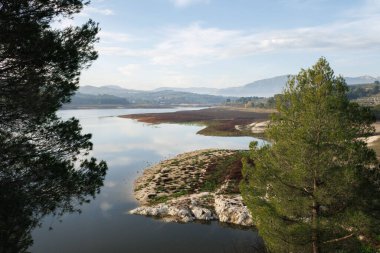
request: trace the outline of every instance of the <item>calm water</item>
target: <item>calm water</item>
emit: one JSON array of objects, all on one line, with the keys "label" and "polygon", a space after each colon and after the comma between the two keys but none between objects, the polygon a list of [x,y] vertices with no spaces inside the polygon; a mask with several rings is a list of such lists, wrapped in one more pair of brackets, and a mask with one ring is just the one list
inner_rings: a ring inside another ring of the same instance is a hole
[{"label": "calm water", "polygon": [[[166,223],[153,219],[141,216],[130,215],[126,212],[138,206],[132,195],[133,182],[145,167],[183,152],[206,148],[223,148],[246,149],[253,138],[243,137],[208,137],[195,134],[202,128],[198,126],[167,124],[153,126],[127,119],[118,118],[117,115],[146,112],[158,112],[175,111],[175,109],[109,109],[107,110],[70,110],[60,111],[59,115],[63,118],[75,117],[80,119],[84,132],[89,132],[93,134],[94,149],[93,154],[96,158],[106,160],[109,167],[104,187],[95,200],[83,206],[81,214],[67,214],[59,219],[48,217],[44,219],[42,227],[37,229],[33,233],[34,244],[30,251],[34,252],[138,252],[192,253],[213,252],[255,252],[254,248],[261,244],[255,231],[250,230],[244,231],[227,227],[217,222],[213,222],[209,224],[198,224],[194,223],[186,224]],[[48,230],[51,225],[54,230]]]}]

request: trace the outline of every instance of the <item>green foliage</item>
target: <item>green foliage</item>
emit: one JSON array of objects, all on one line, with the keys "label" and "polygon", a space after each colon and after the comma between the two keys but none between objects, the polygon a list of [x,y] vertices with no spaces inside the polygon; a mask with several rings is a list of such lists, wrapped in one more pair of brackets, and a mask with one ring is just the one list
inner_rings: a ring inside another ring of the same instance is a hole
[{"label": "green foliage", "polygon": [[77,93],[72,97],[71,101],[70,106],[79,106],[86,105],[90,106],[103,105],[114,105],[125,106],[130,104],[130,103],[127,99],[111,95],[104,95],[106,94],[100,95],[91,95],[85,94]]},{"label": "green foliage", "polygon": [[283,95],[277,97],[276,106],[279,113],[272,115],[272,121],[266,133],[272,144],[258,147],[256,142],[251,144],[249,157],[243,159],[243,179],[241,186],[243,197],[252,213],[254,221],[269,250],[275,252],[358,252],[365,245],[378,245],[379,241],[375,238],[380,232],[379,214],[380,206],[380,173],[374,152],[359,137],[371,135],[374,131],[371,123],[375,120],[370,110],[348,100],[347,95],[347,87],[342,77],[335,77],[333,71],[325,59],[321,58],[311,69],[303,70],[289,80]]},{"label": "green foliage", "polygon": [[245,107],[260,108],[274,108],[275,106],[275,98],[273,97],[266,98],[264,97],[242,97],[238,99],[237,99],[234,101],[233,102],[238,105],[244,105]]},{"label": "green foliage", "polygon": [[31,232],[45,215],[61,215],[66,212],[79,211],[79,205],[87,202],[98,193],[103,183],[107,167],[104,161],[96,162],[95,158],[87,157],[92,147],[89,134],[82,134],[78,120],[74,119],[63,121],[56,116],[56,112],[61,105],[68,101],[77,88],[80,71],[98,57],[93,45],[97,40],[98,25],[91,20],[79,27],[69,27],[62,30],[55,29],[50,26],[52,21],[64,17],[69,17],[74,13],[78,13],[88,1],[78,0],[63,1],[59,0],[4,0],[0,4],[0,154],[0,252],[25,252],[32,243]]},{"label": "green foliage", "polygon": [[214,192],[216,190],[224,183],[228,180],[232,181],[230,189],[226,189],[228,193],[238,193],[239,191],[236,186],[241,178],[241,166],[242,168],[241,160],[244,152],[238,152],[232,155],[220,158],[213,166],[207,168],[207,172],[205,178],[205,180],[202,185],[200,191]]},{"label": "green foliage", "polygon": [[378,94],[380,91],[380,85],[378,81],[376,81],[372,84],[360,85],[354,85],[350,86],[348,91],[347,96],[350,99],[355,99],[365,97],[369,97],[369,96]]}]

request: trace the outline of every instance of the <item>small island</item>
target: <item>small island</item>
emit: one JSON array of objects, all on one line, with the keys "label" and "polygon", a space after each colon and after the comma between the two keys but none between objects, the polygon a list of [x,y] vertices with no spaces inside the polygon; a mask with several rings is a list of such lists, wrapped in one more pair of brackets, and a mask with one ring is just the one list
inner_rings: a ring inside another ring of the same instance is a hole
[{"label": "small island", "polygon": [[141,176],[135,182],[134,193],[141,206],[128,213],[157,217],[165,221],[183,222],[204,221],[219,220],[217,221],[248,227],[253,226],[252,218],[247,207],[243,202],[239,189],[239,183],[242,178],[241,169],[242,165],[241,160],[246,151],[228,150],[209,149],[190,152],[178,155],[172,159],[166,160],[145,170]]}]

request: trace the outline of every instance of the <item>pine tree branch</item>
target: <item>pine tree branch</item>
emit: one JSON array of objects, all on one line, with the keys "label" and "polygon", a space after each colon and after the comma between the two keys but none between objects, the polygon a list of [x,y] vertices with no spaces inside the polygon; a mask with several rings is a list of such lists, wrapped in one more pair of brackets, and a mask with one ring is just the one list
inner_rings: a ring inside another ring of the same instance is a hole
[{"label": "pine tree branch", "polygon": [[323,242],[323,244],[332,243],[338,242],[344,240],[348,239],[355,235],[355,233],[350,233],[352,234],[346,235],[346,236],[334,239]]},{"label": "pine tree branch", "polygon": [[307,194],[308,195],[313,196],[313,193],[309,191],[305,188],[298,187],[285,182],[280,178],[275,175],[275,178],[282,184],[288,187],[302,192]]}]

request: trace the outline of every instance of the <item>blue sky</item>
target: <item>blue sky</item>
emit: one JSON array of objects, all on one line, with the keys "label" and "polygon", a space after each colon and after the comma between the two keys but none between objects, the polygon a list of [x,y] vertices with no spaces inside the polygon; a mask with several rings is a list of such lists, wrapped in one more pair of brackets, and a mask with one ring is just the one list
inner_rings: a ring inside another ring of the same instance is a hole
[{"label": "blue sky", "polygon": [[91,4],[72,20],[64,20],[59,26],[82,23],[90,18],[100,23],[100,43],[96,45],[100,57],[90,68],[82,73],[80,85],[116,85],[132,89],[152,89],[164,86],[183,87],[198,86],[219,88],[242,85],[256,80],[280,75],[297,73],[300,69],[309,67],[321,56],[325,56],[337,74],[348,76],[370,75],[380,76],[380,0],[218,0],[92,0]]}]

